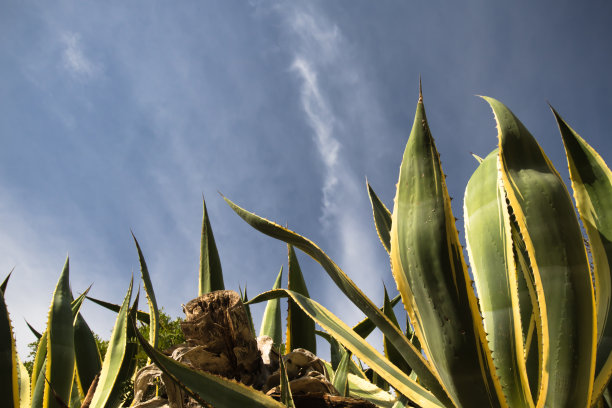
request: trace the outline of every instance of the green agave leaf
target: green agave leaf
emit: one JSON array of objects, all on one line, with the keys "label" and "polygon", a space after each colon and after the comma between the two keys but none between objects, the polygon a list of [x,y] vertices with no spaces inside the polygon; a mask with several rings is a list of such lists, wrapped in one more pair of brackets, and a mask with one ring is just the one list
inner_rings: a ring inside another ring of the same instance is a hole
[{"label": "green agave leaf", "polygon": [[218,253],[204,199],[202,196],[203,204],[203,215],[201,239],[201,248],[199,278],[199,296],[213,291],[225,289],[220,259]]},{"label": "green agave leaf", "polygon": [[318,303],[295,292],[284,289],[277,289],[260,294],[249,302],[256,303],[279,297],[290,297],[303,311],[354,354],[384,378],[398,391],[408,396],[424,408],[433,407],[443,407],[442,403],[430,392],[421,385],[417,383],[390,362],[337,317]]},{"label": "green agave leaf", "polygon": [[[525,364],[524,344],[521,314],[521,306],[519,301],[517,269],[515,263],[509,214],[506,205],[505,191],[498,182],[498,150],[496,149],[485,158],[469,180],[465,193],[464,204],[465,230],[467,249],[478,295],[480,308],[483,318],[483,323],[495,367],[508,405],[512,407],[533,407],[534,403],[529,386]],[[523,292],[528,292],[526,285]]]},{"label": "green agave leaf", "polygon": [[10,319],[4,298],[4,289],[0,293],[0,376],[2,379],[0,382],[0,394],[7,405],[7,408],[19,408],[19,386],[16,348]]},{"label": "green agave leaf", "polygon": [[28,327],[38,340],[42,337],[42,334],[35,329],[26,321],[25,322]]},{"label": "green agave leaf", "polygon": [[[476,298],[464,259],[438,152],[428,125],[423,102],[420,96],[411,133],[407,143],[401,165],[392,219],[391,246],[392,271],[400,293],[421,344],[444,384],[455,404],[461,407],[490,407],[505,406],[499,382],[496,377],[490,355],[486,350],[486,339]],[[421,381],[422,376],[411,363]]]},{"label": "green agave leaf", "polygon": [[19,401],[21,407],[30,407],[30,391],[31,393],[30,384],[30,378],[27,369],[17,354],[16,355],[18,366],[18,373],[19,395]]},{"label": "green agave leaf", "polygon": [[366,379],[350,373],[348,375],[348,381],[349,395],[352,397],[362,398],[371,402],[379,407],[388,408],[393,407],[395,399],[391,394],[377,387]]},{"label": "green agave leaf", "polygon": [[0,291],[3,293],[5,293],[8,283],[9,280],[14,270],[14,268],[13,268],[6,277],[0,286]]},{"label": "green agave leaf", "polygon": [[141,274],[148,303],[150,323],[149,326],[150,330],[149,334],[149,338],[154,347],[158,347],[159,327],[159,312],[153,287],[147,265],[139,243],[133,233],[132,234],[138,253],[139,261],[141,269]]},{"label": "green agave leaf", "polygon": [[[44,373],[43,369],[46,365],[47,345],[47,332],[45,331],[42,335],[38,343],[34,361],[32,371],[30,378],[31,383],[30,384],[31,390],[37,390],[38,379],[41,373]],[[40,384],[42,384],[42,392],[44,392],[44,381]],[[42,406],[42,393],[40,399],[40,406]],[[32,404],[33,408],[36,405]],[[34,401],[34,398],[31,399]]]},{"label": "green agave leaf", "polygon": [[[337,369],[340,362],[344,357],[348,353],[345,348],[341,346],[339,342],[332,336],[328,333],[322,331],[316,330],[316,334],[324,339],[329,342],[330,346],[331,363],[328,368],[332,372]],[[367,380],[367,378],[364,373],[362,369],[349,357],[348,368],[348,372]]]},{"label": "green agave leaf", "polygon": [[[282,344],[282,323],[281,316],[280,299],[275,299],[269,301],[264,312],[261,325],[259,332],[260,336],[270,336],[273,340],[274,344],[278,345]],[[273,289],[277,289],[281,287],[283,267],[282,266],[273,286]]]},{"label": "green agave leaf", "polygon": [[581,407],[590,405],[595,364],[596,329],[597,325],[594,295],[587,255],[579,225],[569,194],[559,175],[531,134],[509,109],[498,101],[484,97],[493,109],[499,130],[500,165],[502,181],[528,252],[535,284],[542,321],[542,344],[543,366],[541,372],[541,386],[538,393],[538,406],[571,407]]},{"label": "green agave leaf", "polygon": [[[114,312],[119,312],[121,308],[121,305],[111,303],[88,296],[86,296],[87,299],[105,308]],[[150,325],[150,317],[148,313],[138,310],[137,315],[138,320],[145,324]]]},{"label": "green agave leaf", "polygon": [[349,394],[348,376],[348,372],[350,357],[350,353],[344,353],[344,354],[337,367],[334,373],[333,387],[334,386],[341,396],[347,397]]},{"label": "green agave leaf", "polygon": [[280,402],[287,407],[291,408],[295,408],[295,403],[294,403],[292,395],[288,377],[285,365],[283,358],[279,358],[280,382]]},{"label": "green agave leaf", "polygon": [[[46,362],[48,345],[48,334],[46,330],[39,339],[32,370],[30,385],[31,390],[36,390],[39,378],[41,373],[44,373],[43,368]],[[79,313],[83,301],[89,289],[88,289],[76,299],[72,301],[70,305],[73,321]],[[44,380],[41,384],[41,388],[40,402],[39,406],[42,406],[42,392],[44,392]],[[35,401],[33,397],[31,401]],[[30,327],[32,331],[34,328]],[[71,294],[69,298],[72,298]]]},{"label": "green agave leaf", "polygon": [[[72,301],[69,284],[69,263],[67,259],[61,275],[56,286],[53,296],[47,324],[47,359],[45,375],[47,381],[44,388],[43,408],[62,407],[57,398],[69,402],[73,381],[75,359],[74,354],[74,337],[73,322],[74,318],[71,305]],[[80,308],[80,303],[76,303],[75,309]]]},{"label": "green agave leaf", "polygon": [[390,234],[392,222],[392,217],[391,213],[381,200],[378,197],[368,182],[366,182],[374,217],[375,225],[379,238],[385,249],[389,254],[391,249],[390,240]]},{"label": "green agave leaf", "polygon": [[[405,374],[410,374],[411,370],[410,366],[406,362],[401,355],[389,340],[386,336],[383,336],[383,344],[385,356],[395,365],[402,370]],[[385,286],[384,291],[384,301],[383,312],[399,329],[399,324],[397,320],[396,316],[393,310],[393,306],[389,298],[388,293]]]},{"label": "green agave leaf", "polygon": [[[367,338],[374,330],[376,326],[370,318],[366,317],[366,318],[353,327],[353,330],[363,338]],[[391,306],[394,307],[401,299],[401,294],[397,294],[391,301]],[[383,308],[380,308],[381,313],[383,310]]]},{"label": "green agave leaf", "polygon": [[596,375],[592,401],[597,400],[602,394],[612,375],[612,321],[609,317],[612,292],[611,286],[612,262],[612,173],[601,156],[574,131],[560,116],[556,111],[552,109],[559,127],[566,151],[571,181],[577,208],[588,237],[593,261],[596,293],[598,346],[597,350],[595,371]]},{"label": "green agave leaf", "polygon": [[113,401],[116,391],[121,385],[120,373],[125,360],[128,355],[128,322],[129,306],[131,298],[133,285],[133,278],[132,278],[126,295],[118,313],[117,318],[110,337],[107,351],[102,366],[97,386],[89,408],[102,408],[114,406],[118,401]]},{"label": "green agave leaf", "polygon": [[[43,402],[45,386],[46,383],[45,378],[45,372],[47,363],[46,358],[42,364],[40,375],[36,376],[36,381],[34,385],[31,389],[32,389],[31,406],[33,408],[39,408],[43,407]],[[46,332],[43,336],[43,338],[46,338]]]},{"label": "green agave leaf", "polygon": [[76,367],[77,383],[82,394],[86,394],[97,374],[101,371],[102,365],[100,353],[97,346],[94,335],[87,323],[80,313],[78,314],[74,325],[74,343]]},{"label": "green agave leaf", "polygon": [[226,408],[245,407],[282,408],[284,405],[268,396],[253,388],[203,371],[196,371],[181,363],[166,356],[151,346],[136,329],[135,320],[131,322],[138,340],[145,352],[160,369],[201,404],[210,404],[217,408]]},{"label": "green agave leaf", "polygon": [[[288,303],[287,324],[286,347],[287,353],[297,348],[302,348],[310,351],[316,355],[315,323],[296,305],[289,298]],[[288,261],[289,265],[288,282],[288,289],[309,297],[307,287],[293,246],[288,245]]]},{"label": "green agave leaf", "polygon": [[260,217],[241,208],[228,199],[224,198],[234,211],[250,225],[259,231],[272,237],[293,245],[306,253],[319,263],[338,287],[390,340],[417,374],[422,384],[429,389],[444,406],[454,406],[436,374],[422,355],[404,335],[331,259],[313,242],[277,224]]},{"label": "green agave leaf", "polygon": [[244,295],[243,293],[240,287],[239,286],[240,296],[242,301],[248,318],[248,321],[250,325],[251,333],[252,331],[253,336],[256,336],[253,320],[251,312],[250,307],[248,304],[248,299],[247,288],[245,284],[245,286]]}]

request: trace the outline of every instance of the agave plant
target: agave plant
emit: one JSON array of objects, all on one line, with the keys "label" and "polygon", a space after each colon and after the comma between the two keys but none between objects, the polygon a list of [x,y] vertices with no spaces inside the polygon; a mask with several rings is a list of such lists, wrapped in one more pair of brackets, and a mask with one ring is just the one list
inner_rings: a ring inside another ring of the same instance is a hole
[{"label": "agave plant", "polygon": [[[466,188],[464,201],[465,241],[471,268],[467,267],[439,157],[429,128],[420,94],[413,126],[402,160],[393,211],[389,211],[368,184],[377,233],[389,256],[399,295],[391,300],[385,291],[384,307],[378,307],[315,243],[290,230],[247,211],[226,199],[235,212],[254,228],[288,244],[288,289],[281,288],[282,267],[271,290],[247,301],[246,288],[243,297],[247,313],[250,304],[268,301],[258,335],[269,336],[275,348],[289,352],[301,347],[316,352],[316,333],[330,342],[332,362],[325,362],[332,385],[343,396],[361,397],[380,407],[554,407],[612,407],[607,388],[612,372],[612,319],[608,319],[612,288],[610,261],[612,248],[612,173],[599,155],[553,110],[566,150],[575,206],[560,176],[533,137],[507,107],[492,98],[484,98],[492,107],[498,127],[499,146],[479,163]],[[73,300],[68,284],[68,261],[61,275],[52,298],[46,330],[41,334],[31,379],[17,357],[10,319],[4,300],[8,277],[0,287],[0,393],[7,407],[120,407],[124,383],[134,376],[137,342],[165,375],[203,406],[296,407],[286,367],[282,358],[279,366],[280,396],[275,399],[246,385],[188,367],[158,351],[159,313],[149,273],[139,243],[135,240],[150,312],[137,311],[138,297],[131,303],[132,282],[121,306],[91,299],[118,313],[106,357],[102,363],[93,336],[79,311],[88,291]],[[355,327],[350,327],[310,297],[294,249],[304,251],[321,265],[339,288],[367,317]],[[199,295],[224,289],[223,275],[205,203],[202,224]],[[377,327],[383,334],[384,352],[379,352],[364,339]],[[288,298],[287,336],[283,345],[279,298]],[[403,333],[392,308],[401,299],[408,320]],[[136,326],[136,319],[150,324],[149,340],[143,338]],[[315,332],[314,321],[325,331]]]},{"label": "agave plant", "polygon": [[[226,201],[248,224],[268,235],[294,245],[318,261],[341,290],[382,332],[401,358],[390,362],[321,305],[289,290],[274,290],[256,297],[252,302],[279,297],[289,297],[326,331],[383,378],[400,394],[422,407],[584,407],[610,405],[605,391],[612,372],[609,313],[612,224],[612,174],[601,157],[553,110],[565,146],[578,216],[563,180],[534,138],[505,105],[491,98],[484,98],[492,107],[498,127],[499,147],[481,162],[467,185],[464,208],[467,250],[472,268],[468,269],[455,224],[444,175],[420,96],[412,129],[402,161],[392,215],[370,189],[375,221],[382,243],[389,252],[393,276],[421,348],[417,348],[320,248],[304,237]],[[408,370],[398,368],[405,363],[419,379],[410,378]],[[587,235],[582,235],[581,222]]]}]

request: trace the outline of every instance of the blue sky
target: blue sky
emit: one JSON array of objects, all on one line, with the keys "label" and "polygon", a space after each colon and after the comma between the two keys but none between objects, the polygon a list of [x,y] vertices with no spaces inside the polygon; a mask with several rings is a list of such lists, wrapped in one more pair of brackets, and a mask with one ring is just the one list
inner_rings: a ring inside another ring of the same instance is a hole
[{"label": "blue sky", "polygon": [[[91,295],[119,304],[126,291],[131,274],[140,272],[130,232],[132,228],[144,251],[160,305],[173,316],[181,315],[180,305],[196,296],[202,193],[206,198],[228,288],[248,287],[250,297],[269,288],[286,259],[286,246],[257,232],[240,220],[223,201],[217,191],[250,210],[285,225],[317,242],[376,302],[382,302],[382,281],[394,292],[388,259],[376,237],[365,187],[366,176],[383,201],[391,208],[401,156],[411,128],[421,75],[428,118],[441,155],[456,215],[461,217],[463,189],[477,165],[469,152],[485,155],[496,146],[496,129],[489,107],[477,94],[495,97],[508,105],[537,138],[564,177],[568,178],[561,140],[547,101],[611,163],[612,95],[612,7],[609,2],[531,1],[501,2],[337,1],[287,2],[277,1],[85,2],[59,1],[52,8],[44,2],[2,0],[0,7],[0,272],[16,267],[6,295],[21,354],[32,339],[23,319],[42,331],[53,288],[66,258],[70,254],[72,288],[77,293],[93,283]],[[304,255],[299,258],[312,296],[351,324],[362,315],[347,303],[324,272]],[[94,330],[106,338],[114,321],[113,314],[88,303],[82,312]],[[253,309],[258,321],[263,306]]]}]

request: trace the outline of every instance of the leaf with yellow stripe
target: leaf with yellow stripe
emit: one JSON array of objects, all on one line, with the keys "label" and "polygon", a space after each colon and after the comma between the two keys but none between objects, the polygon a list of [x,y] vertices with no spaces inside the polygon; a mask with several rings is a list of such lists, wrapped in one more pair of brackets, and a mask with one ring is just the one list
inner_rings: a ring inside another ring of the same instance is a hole
[{"label": "leaf with yellow stripe", "polygon": [[368,193],[372,207],[376,230],[383,246],[388,253],[390,253],[390,235],[392,220],[392,214],[376,194],[369,183],[367,182]]},{"label": "leaf with yellow stripe", "polygon": [[73,323],[74,317],[71,306],[72,300],[69,284],[69,263],[67,259],[64,267],[55,289],[53,296],[47,324],[47,359],[45,373],[46,383],[44,387],[43,408],[61,408],[57,398],[65,402],[69,402],[73,383],[75,358],[74,353],[74,336]]},{"label": "leaf with yellow stripe", "polygon": [[[265,308],[259,333],[260,336],[268,336],[272,338],[274,344],[278,346],[278,345],[282,344],[282,326],[280,302],[280,299],[275,299],[268,302]],[[272,289],[276,289],[281,287],[283,267],[281,267]]]},{"label": "leaf with yellow stripe", "polygon": [[10,319],[4,298],[4,291],[0,289],[0,375],[2,379],[0,382],[0,394],[5,404],[7,404],[7,408],[19,408],[19,386],[16,348]]},{"label": "leaf with yellow stripe", "polygon": [[542,347],[543,363],[540,388],[538,392],[537,406],[566,407],[585,407],[590,404],[595,362],[596,330],[596,314],[593,289],[587,255],[579,225],[569,194],[558,173],[531,134],[509,109],[497,100],[484,97],[493,109],[499,132],[500,166],[503,184],[529,255],[542,321]]},{"label": "leaf with yellow stripe", "polygon": [[519,298],[518,273],[514,259],[513,239],[510,227],[510,218],[506,204],[505,193],[498,182],[498,150],[496,149],[483,160],[471,177],[466,188],[464,202],[465,233],[468,253],[481,309],[484,327],[492,354],[492,358],[508,405],[512,407],[533,407],[534,403],[530,390],[525,366],[523,333],[521,315],[521,306],[530,306],[527,310],[531,311],[531,304],[520,305]]},{"label": "leaf with yellow stripe", "polygon": [[420,342],[456,405],[462,407],[492,407],[505,406],[500,384],[495,375],[483,328],[476,298],[464,259],[438,152],[429,128],[421,95],[418,102],[413,125],[402,160],[393,211],[391,237],[391,258],[393,275]]},{"label": "leaf with yellow stripe", "polygon": [[345,347],[387,381],[398,391],[408,396],[415,402],[424,408],[439,408],[445,406],[429,391],[414,381],[382,355],[336,316],[318,303],[293,291],[282,289],[277,289],[260,294],[249,302],[256,303],[279,297],[290,297],[307,315],[324,329]]},{"label": "leaf with yellow stripe", "polygon": [[200,266],[199,273],[199,290],[198,295],[200,296],[213,291],[225,289],[221,264],[213,233],[204,198],[202,196],[203,212],[201,239]]},{"label": "leaf with yellow stripe", "polygon": [[[286,347],[287,353],[297,348],[302,348],[310,351],[316,355],[315,323],[290,299],[288,301]],[[293,246],[288,245],[288,262],[289,266],[288,281],[288,289],[309,297],[308,290]]]},{"label": "leaf with yellow stripe", "polygon": [[225,200],[239,216],[254,228],[263,233],[292,245],[300,249],[317,261],[323,268],[338,287],[383,333],[393,344],[401,355],[417,374],[421,383],[431,391],[444,406],[454,406],[447,392],[430,365],[416,348],[405,336],[359,288],[316,244],[306,238],[275,223],[247,211],[225,198]]},{"label": "leaf with yellow stripe", "polygon": [[612,319],[609,315],[611,301],[612,245],[612,173],[601,156],[574,131],[560,116],[557,112],[553,109],[561,134],[565,148],[576,205],[588,237],[593,261],[597,312],[598,345],[596,357],[595,380],[592,401],[599,399],[612,375]]}]

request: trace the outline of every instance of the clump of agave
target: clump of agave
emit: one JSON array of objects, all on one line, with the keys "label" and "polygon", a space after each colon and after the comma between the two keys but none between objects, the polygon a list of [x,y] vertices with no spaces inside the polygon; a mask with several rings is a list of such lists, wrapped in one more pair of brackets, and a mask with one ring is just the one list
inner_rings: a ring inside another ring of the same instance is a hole
[{"label": "clump of agave", "polygon": [[[612,257],[612,173],[599,155],[553,110],[566,150],[575,206],[563,181],[534,138],[508,108],[492,98],[484,98],[493,109],[498,129],[499,146],[480,162],[466,188],[464,206],[465,238],[471,269],[467,267],[451,207],[444,175],[420,96],[413,126],[401,165],[392,214],[368,185],[376,227],[381,241],[390,256],[393,276],[409,320],[405,333],[401,330],[392,308],[400,297],[390,300],[386,293],[382,309],[369,299],[339,267],[311,240],[247,211],[226,199],[235,212],[256,230],[289,244],[289,288],[281,289],[281,273],[272,289],[245,303],[268,302],[259,334],[270,336],[275,345],[288,353],[299,347],[315,352],[315,333],[330,341],[333,361],[327,367],[334,388],[344,396],[360,396],[381,407],[599,407],[612,406],[607,389],[612,372],[612,319],[607,319],[612,293],[610,261]],[[154,293],[142,252],[136,242],[150,313],[139,312],[131,301],[132,283],[122,305],[108,305],[119,313],[104,363],[100,358],[91,334],[78,310],[86,294],[73,299],[69,289],[67,262],[54,293],[47,326],[42,336],[30,380],[17,357],[6,306],[0,298],[0,373],[0,394],[8,407],[78,407],[91,387],[90,407],[120,406],[121,383],[135,374],[134,355],[139,344],[160,369],[198,402],[220,408],[240,406],[267,407],[295,406],[283,359],[278,373],[280,396],[276,400],[255,389],[206,372],[194,370],[164,355],[157,347],[158,315]],[[365,320],[352,328],[310,298],[293,248],[304,251],[321,265],[340,290],[367,316]],[[208,217],[204,206],[199,294],[224,289],[220,263]],[[279,298],[288,298],[289,307],[286,343],[283,348]],[[375,327],[383,332],[384,352],[379,352],[364,339]],[[136,319],[150,322],[149,342],[143,338],[136,328]],[[325,331],[315,332],[314,322]],[[98,374],[97,386],[90,386]]]}]

